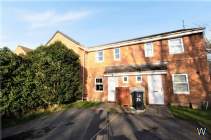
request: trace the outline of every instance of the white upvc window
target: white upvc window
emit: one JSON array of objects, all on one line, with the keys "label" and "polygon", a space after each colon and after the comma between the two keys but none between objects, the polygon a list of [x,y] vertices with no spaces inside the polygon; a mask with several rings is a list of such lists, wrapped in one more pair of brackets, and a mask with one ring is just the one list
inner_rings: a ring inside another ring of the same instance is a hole
[{"label": "white upvc window", "polygon": [[183,39],[181,38],[176,38],[168,40],[169,50],[169,54],[177,54],[185,52],[184,51]]},{"label": "white upvc window", "polygon": [[152,57],[153,55],[153,43],[151,42],[147,42],[149,43],[145,43],[144,46],[145,57]]},{"label": "white upvc window", "polygon": [[95,78],[95,87],[96,91],[101,92],[103,91],[103,78],[99,77]]},{"label": "white upvc window", "polygon": [[114,48],[114,60],[120,60],[120,48]]},{"label": "white upvc window", "polygon": [[128,83],[128,79],[129,81],[128,77],[129,76],[123,76],[123,83]]},{"label": "white upvc window", "polygon": [[103,55],[103,51],[101,50],[102,51],[97,51],[96,54],[96,61],[99,62],[103,62],[104,56]]},{"label": "white upvc window", "polygon": [[137,75],[136,78],[136,83],[141,83],[142,81],[142,76],[141,75]]},{"label": "white upvc window", "polygon": [[174,74],[172,75],[173,83],[173,90],[175,94],[189,94],[189,88],[188,75],[186,74]]}]

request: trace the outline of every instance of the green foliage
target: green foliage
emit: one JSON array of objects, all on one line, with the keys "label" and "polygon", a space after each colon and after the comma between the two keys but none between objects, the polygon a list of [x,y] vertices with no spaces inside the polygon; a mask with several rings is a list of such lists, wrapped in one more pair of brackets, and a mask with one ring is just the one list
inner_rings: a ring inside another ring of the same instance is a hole
[{"label": "green foliage", "polygon": [[49,46],[41,46],[34,51],[30,53],[24,57],[20,57],[16,55],[8,49],[4,48],[0,50],[0,77],[1,82],[0,103],[0,109],[1,113],[5,116],[15,116],[20,115],[38,107],[44,107],[53,104],[62,104],[72,102],[78,99],[81,94],[80,75],[80,65],[79,56],[59,42],[57,42]]},{"label": "green foliage", "polygon": [[74,108],[85,109],[93,107],[96,107],[100,105],[101,103],[102,102],[97,102],[83,101],[79,101],[72,103],[64,107],[67,108]]},{"label": "green foliage", "polygon": [[184,119],[190,121],[196,122],[208,128],[209,131],[211,128],[211,110],[204,111],[204,110],[193,109],[184,107],[180,107],[170,106],[169,108],[173,115],[179,118]]}]

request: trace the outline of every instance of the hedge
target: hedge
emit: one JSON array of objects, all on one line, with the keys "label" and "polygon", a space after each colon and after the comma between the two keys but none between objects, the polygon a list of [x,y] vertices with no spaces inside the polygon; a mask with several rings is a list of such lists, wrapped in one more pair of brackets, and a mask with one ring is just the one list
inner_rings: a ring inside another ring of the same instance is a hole
[{"label": "hedge", "polygon": [[21,115],[33,109],[41,107],[45,107],[52,104],[63,104],[70,103],[75,101],[81,97],[82,88],[80,78],[80,63],[79,56],[60,42],[57,42],[49,46],[40,46],[35,50],[29,53],[25,56],[20,57],[15,54],[7,48],[0,49],[0,89],[1,87],[0,95],[0,110],[3,117],[16,117]]}]

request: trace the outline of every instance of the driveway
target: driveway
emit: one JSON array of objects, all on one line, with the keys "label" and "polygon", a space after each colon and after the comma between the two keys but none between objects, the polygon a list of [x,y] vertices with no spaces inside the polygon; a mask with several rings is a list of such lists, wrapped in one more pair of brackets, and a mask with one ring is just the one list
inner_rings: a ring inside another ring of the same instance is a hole
[{"label": "driveway", "polygon": [[146,111],[145,113],[137,114],[127,113],[123,111],[111,113],[109,113],[109,119],[110,123],[107,125],[107,113],[104,106],[102,106],[98,108],[88,109],[70,109],[66,111],[56,113],[36,119],[27,123],[10,128],[2,129],[3,140],[22,140],[26,139],[28,140],[32,139],[47,140],[91,140],[89,139],[98,140],[107,140],[109,135],[109,140],[174,140],[183,140],[202,139],[206,140],[211,139],[211,137],[208,133],[204,136],[199,136],[196,129],[201,127],[198,125],[169,116],[161,115],[156,115],[152,113]]}]

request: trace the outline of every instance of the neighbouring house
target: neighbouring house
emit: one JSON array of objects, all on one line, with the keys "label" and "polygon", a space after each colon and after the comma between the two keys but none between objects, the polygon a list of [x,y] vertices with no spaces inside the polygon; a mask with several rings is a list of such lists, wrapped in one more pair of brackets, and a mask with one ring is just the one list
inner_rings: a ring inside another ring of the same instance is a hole
[{"label": "neighbouring house", "polygon": [[[211,43],[210,45],[207,49],[207,56],[209,67],[210,78],[211,80]],[[211,96],[211,86],[209,86],[210,96]],[[211,81],[210,80],[210,82],[211,82]],[[210,100],[211,102],[211,99]],[[211,98],[211,97],[210,97],[210,98]]]},{"label": "neighbouring house", "polygon": [[192,105],[192,107],[196,108],[200,107],[201,103],[208,100],[208,90],[211,85],[210,82],[209,72],[204,35],[204,28],[192,28],[188,29],[184,29],[157,34],[117,42],[91,47],[86,47],[64,34],[58,31],[53,36],[47,43],[46,45],[52,44],[56,41],[60,41],[78,54],[79,54],[81,62],[81,79],[83,83],[83,98],[87,100],[107,102],[119,102],[119,99],[124,98],[123,105],[132,105],[132,98],[131,94],[135,91],[143,92],[144,103],[147,104],[165,105],[170,104],[186,106]]},{"label": "neighbouring house", "polygon": [[32,51],[32,49],[22,46],[18,45],[15,50],[15,53],[18,55],[26,55],[27,53]]}]

